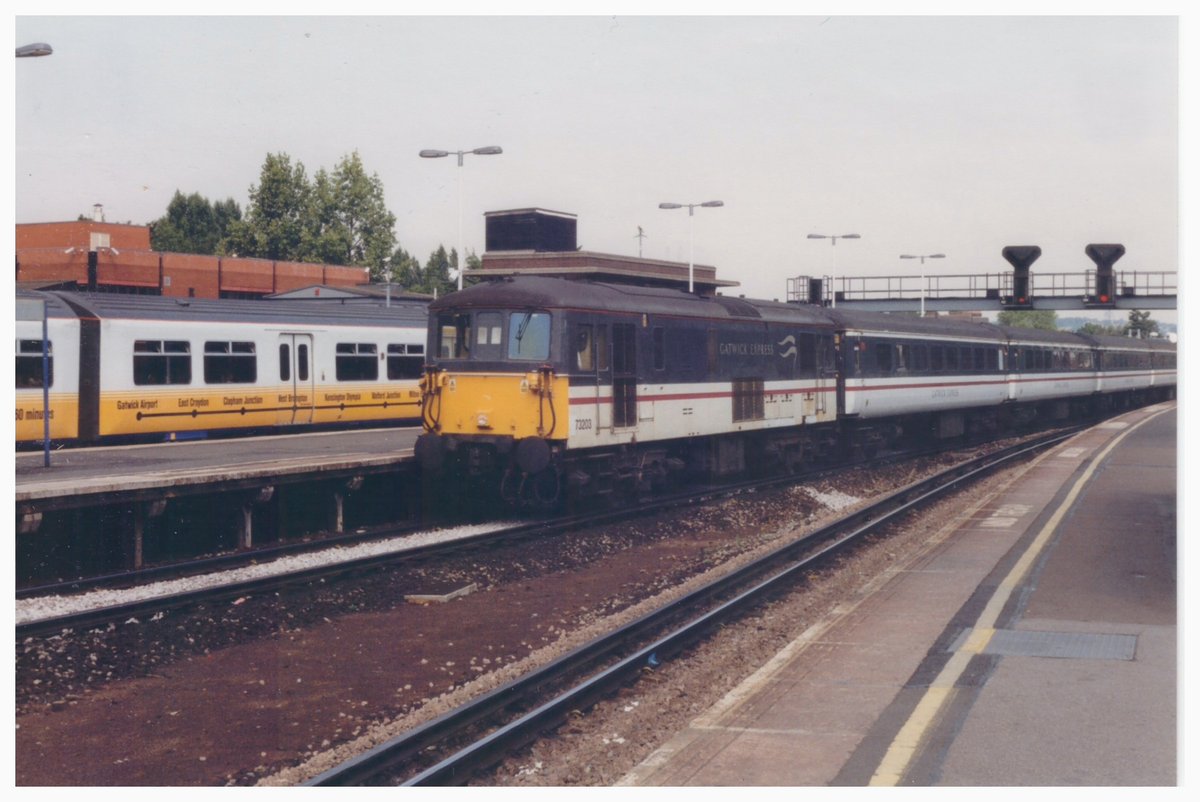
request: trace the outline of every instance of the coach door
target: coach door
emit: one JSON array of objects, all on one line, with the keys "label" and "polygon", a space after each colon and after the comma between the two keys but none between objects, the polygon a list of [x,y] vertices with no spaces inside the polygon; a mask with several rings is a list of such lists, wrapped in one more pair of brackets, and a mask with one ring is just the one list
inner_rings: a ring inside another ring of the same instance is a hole
[{"label": "coach door", "polygon": [[280,425],[297,424],[307,424],[312,422],[315,399],[315,384],[313,367],[312,334],[280,334],[278,343],[280,385],[277,421]]},{"label": "coach door", "polygon": [[612,425],[614,429],[631,428],[636,426],[638,421],[637,398],[636,327],[632,324],[613,324],[612,329],[612,356],[613,394]]}]

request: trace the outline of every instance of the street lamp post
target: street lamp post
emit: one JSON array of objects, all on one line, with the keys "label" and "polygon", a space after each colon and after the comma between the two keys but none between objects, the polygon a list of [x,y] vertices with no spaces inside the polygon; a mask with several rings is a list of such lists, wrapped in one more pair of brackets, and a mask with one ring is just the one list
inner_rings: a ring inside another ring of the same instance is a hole
[{"label": "street lamp post", "polygon": [[692,293],[694,289],[694,254],[693,247],[694,243],[693,230],[694,224],[693,219],[695,207],[706,207],[711,208],[724,206],[723,201],[715,200],[693,204],[683,204],[666,202],[658,204],[660,209],[674,209],[687,208],[689,215],[689,264],[688,275],[689,279],[688,292]]},{"label": "street lamp post", "polygon": [[[927,278],[922,268],[920,284],[920,316],[925,317],[925,299],[928,291],[927,282]],[[919,259],[922,266],[924,265],[926,259],[940,259],[945,258],[945,254],[937,253],[939,254],[919,255],[902,254],[899,258],[904,259]]]},{"label": "street lamp post", "polygon": [[[463,242],[463,187],[462,170],[458,169],[458,268],[457,289],[461,290],[463,286],[463,272],[465,268],[466,260]],[[457,155],[457,166],[462,169],[464,155],[468,154],[481,155],[497,155],[503,152],[501,147],[495,146],[487,146],[468,150],[448,151],[431,149],[421,150],[419,156],[423,158],[441,158],[453,154]]]},{"label": "street lamp post", "polygon": [[[806,238],[814,240],[827,239],[831,240],[831,246],[836,246],[837,239],[852,239],[854,240],[861,239],[860,235],[855,233],[839,235],[828,235],[816,233],[809,233]],[[832,292],[831,304],[836,308],[837,292]],[[836,263],[835,265],[835,273],[836,271]]]}]

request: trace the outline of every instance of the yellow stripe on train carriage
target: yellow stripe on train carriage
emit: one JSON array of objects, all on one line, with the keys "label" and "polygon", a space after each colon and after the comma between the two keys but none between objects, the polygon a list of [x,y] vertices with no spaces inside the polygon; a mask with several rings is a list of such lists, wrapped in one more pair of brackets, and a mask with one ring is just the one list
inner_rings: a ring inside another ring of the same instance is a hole
[{"label": "yellow stripe on train carriage", "polygon": [[103,436],[141,433],[245,428],[295,423],[328,423],[416,419],[419,415],[420,393],[415,381],[388,385],[340,385],[335,389],[322,387],[295,393],[290,385],[265,387],[230,385],[218,388],[175,388],[158,390],[112,391],[100,394],[99,434]]},{"label": "yellow stripe on train carriage", "polygon": [[[42,395],[39,390],[36,394],[20,393],[16,400],[16,411],[15,436],[17,442],[39,441],[44,438],[44,412]],[[58,393],[50,392],[49,399],[50,435],[52,439],[73,439],[78,437],[78,399],[75,393]]]}]

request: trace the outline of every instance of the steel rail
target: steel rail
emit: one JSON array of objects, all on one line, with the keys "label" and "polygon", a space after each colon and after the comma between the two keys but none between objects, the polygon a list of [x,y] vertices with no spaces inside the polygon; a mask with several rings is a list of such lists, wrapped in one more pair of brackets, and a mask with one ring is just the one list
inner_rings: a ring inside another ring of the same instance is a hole
[{"label": "steel rail", "polygon": [[[630,680],[643,668],[668,659],[703,637],[713,625],[763,601],[768,595],[786,588],[797,575],[866,534],[896,520],[900,516],[1010,462],[1073,436],[1079,429],[1071,429],[976,458],[909,485],[868,506],[784,546],[723,577],[582,646],[541,667],[462,706],[383,743],[305,782],[309,786],[349,786],[366,784],[499,711],[524,702],[544,688],[561,684],[566,674],[611,658],[617,649],[652,632],[659,632],[686,611],[730,593],[790,560],[791,564],[650,643],[642,646],[564,692],[403,782],[408,786],[463,783],[472,772],[494,762],[558,722],[570,711],[585,708]],[[816,543],[825,545],[800,557]]]},{"label": "steel rail", "polygon": [[[805,472],[693,489],[636,503],[617,509],[596,510],[579,514],[530,521],[513,526],[443,542],[410,547],[329,564],[179,593],[172,593],[19,623],[15,633],[18,639],[58,634],[65,630],[90,629],[166,610],[172,611],[244,596],[272,592],[288,586],[357,573],[398,563],[427,561],[482,548],[496,548],[523,538],[557,535],[565,531],[617,522],[654,512],[779,485],[808,481],[869,463],[877,465],[941,453],[947,449],[934,449],[919,453],[906,452],[858,463],[832,465]],[[144,577],[149,578],[162,571],[155,581],[198,575],[193,571],[184,571],[194,563],[184,563],[175,568],[148,569]],[[378,540],[401,535],[409,529],[400,527],[394,536],[385,532],[363,537]],[[203,561],[228,570],[222,555]],[[243,563],[234,555],[229,557],[233,566],[240,567],[257,562],[253,558]],[[117,573],[104,581],[109,586],[118,584],[122,575]],[[66,583],[78,592],[82,581]],[[276,557],[292,553],[284,546]],[[18,598],[30,599],[32,594],[22,594]],[[344,545],[344,541],[338,541],[330,546]]]},{"label": "steel rail", "polygon": [[522,538],[555,535],[567,530],[610,523],[644,514],[661,508],[693,503],[718,495],[742,492],[756,484],[740,483],[727,488],[707,489],[614,510],[535,521],[437,543],[399,548],[395,551],[285,572],[272,576],[238,581],[180,593],[172,593],[19,623],[15,634],[18,639],[56,634],[66,629],[88,629],[155,612],[180,609],[242,596],[271,592],[287,586],[361,572],[398,563],[427,561],[480,548],[496,548]]}]

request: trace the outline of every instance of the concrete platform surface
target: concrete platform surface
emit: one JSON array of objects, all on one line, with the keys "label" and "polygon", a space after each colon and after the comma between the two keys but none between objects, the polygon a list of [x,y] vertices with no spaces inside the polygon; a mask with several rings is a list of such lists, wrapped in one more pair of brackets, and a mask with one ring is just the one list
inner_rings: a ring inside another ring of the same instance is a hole
[{"label": "concrete platform surface", "polygon": [[62,449],[52,453],[50,468],[43,467],[43,452],[17,452],[15,481],[17,502],[71,495],[119,492],[232,480],[258,476],[267,477],[326,470],[382,465],[409,460],[420,427],[325,432],[77,449]]},{"label": "concrete platform surface", "polygon": [[665,786],[940,786],[1169,786],[1177,783],[1176,480],[1176,410],[1171,403],[1131,412],[1082,433],[1028,464],[997,493],[977,498],[917,558],[890,576],[879,579],[809,630],[624,778],[620,785]]}]

